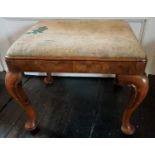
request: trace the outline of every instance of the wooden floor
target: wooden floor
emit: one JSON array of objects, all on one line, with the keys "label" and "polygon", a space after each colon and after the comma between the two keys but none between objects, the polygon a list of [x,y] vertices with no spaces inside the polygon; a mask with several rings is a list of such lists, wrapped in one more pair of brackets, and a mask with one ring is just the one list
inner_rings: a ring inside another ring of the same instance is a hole
[{"label": "wooden floor", "polygon": [[132,90],[127,87],[117,87],[113,85],[114,79],[104,78],[82,78],[60,77],[54,77],[54,84],[46,86],[43,82],[43,77],[38,77],[28,76],[24,77],[23,84],[26,91],[35,108],[37,109],[39,116],[39,129],[32,133],[25,131],[24,128],[25,116],[22,110],[12,99],[8,94],[5,88],[4,81],[5,73],[0,73],[0,137],[51,137],[64,138],[75,137],[79,138],[86,137],[98,138],[109,137],[155,137],[155,76],[149,76],[150,83],[150,87],[148,95],[145,99],[143,103],[140,107],[136,112],[134,116],[132,121],[136,126],[136,133],[132,136],[126,136],[122,134],[120,130],[122,113],[124,109],[128,102]]}]

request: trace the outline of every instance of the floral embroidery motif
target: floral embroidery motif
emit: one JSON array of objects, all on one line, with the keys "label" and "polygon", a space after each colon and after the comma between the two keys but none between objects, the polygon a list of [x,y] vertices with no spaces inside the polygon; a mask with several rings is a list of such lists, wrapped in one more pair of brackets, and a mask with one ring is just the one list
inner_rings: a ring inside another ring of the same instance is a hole
[{"label": "floral embroidery motif", "polygon": [[43,26],[41,27],[40,27],[36,29],[32,30],[32,32],[27,32],[27,34],[31,34],[44,33],[42,32],[48,29],[47,26]]}]

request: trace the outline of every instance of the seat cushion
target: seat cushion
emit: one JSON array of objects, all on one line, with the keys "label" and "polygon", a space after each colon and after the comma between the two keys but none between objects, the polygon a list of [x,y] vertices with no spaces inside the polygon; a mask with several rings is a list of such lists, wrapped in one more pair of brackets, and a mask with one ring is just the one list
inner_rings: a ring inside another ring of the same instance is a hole
[{"label": "seat cushion", "polygon": [[48,20],[46,21],[41,21],[37,23],[18,39],[10,48],[7,53],[7,56],[12,57],[48,57],[73,58],[77,57],[80,58],[145,58],[145,54],[143,50],[139,44],[130,27],[126,21],[116,20]]}]

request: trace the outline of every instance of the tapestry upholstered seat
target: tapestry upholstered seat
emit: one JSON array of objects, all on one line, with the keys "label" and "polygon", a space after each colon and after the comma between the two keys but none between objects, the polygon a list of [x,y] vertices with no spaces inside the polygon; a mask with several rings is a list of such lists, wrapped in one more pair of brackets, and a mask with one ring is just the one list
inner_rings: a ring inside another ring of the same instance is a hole
[{"label": "tapestry upholstered seat", "polygon": [[7,54],[8,56],[17,57],[15,56],[24,57],[57,57],[84,57],[88,58],[90,57],[97,58],[95,57],[102,58],[145,58],[145,54],[135,37],[127,22],[118,21],[114,21],[104,20],[69,20],[67,21],[57,20],[55,21],[42,21],[37,23],[12,45]]},{"label": "tapestry upholstered seat", "polygon": [[23,72],[47,72],[48,76],[43,82],[50,83],[52,79],[50,75],[51,72],[95,73],[116,74],[116,84],[126,84],[131,86],[134,90],[134,95],[123,115],[121,131],[126,134],[133,134],[135,129],[130,123],[130,119],[133,113],[143,100],[147,93],[148,89],[148,79],[145,73],[145,68],[147,61],[145,53],[133,33],[127,22],[122,20],[88,20],[84,19],[78,20],[61,19],[59,20],[44,20],[35,24],[26,32],[11,46],[6,55],[6,62],[8,67],[8,71],[5,79],[6,87],[11,95],[24,110],[27,116],[27,120],[24,127],[29,130],[34,130],[37,126],[37,117],[36,112],[33,108],[22,87],[21,81]]}]

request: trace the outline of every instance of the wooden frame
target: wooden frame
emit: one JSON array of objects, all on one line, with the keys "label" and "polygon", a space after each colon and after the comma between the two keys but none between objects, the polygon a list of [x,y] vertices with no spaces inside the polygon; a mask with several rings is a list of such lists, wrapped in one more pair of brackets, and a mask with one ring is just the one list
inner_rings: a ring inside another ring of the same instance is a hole
[{"label": "wooden frame", "polygon": [[25,126],[26,129],[31,130],[35,129],[37,126],[37,116],[35,111],[32,106],[23,89],[21,83],[22,77],[22,73],[26,71],[31,72],[35,71],[40,72],[47,72],[47,78],[43,81],[47,84],[52,82],[52,78],[50,78],[50,72],[63,72],[86,73],[97,73],[112,74],[116,74],[117,84],[126,84],[131,86],[134,90],[133,98],[131,100],[128,106],[123,115],[122,121],[122,125],[121,129],[123,133],[130,135],[134,133],[135,129],[133,125],[131,125],[130,120],[133,113],[142,102],[147,93],[149,85],[147,76],[145,74],[145,68],[147,60],[145,59],[122,59],[118,58],[114,59],[90,58],[46,58],[40,57],[32,58],[24,57],[26,58],[14,57],[6,57],[6,61],[9,71],[7,72],[5,80],[6,86],[9,92],[25,111],[27,116],[27,120]]}]

